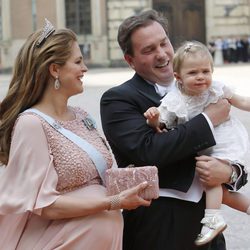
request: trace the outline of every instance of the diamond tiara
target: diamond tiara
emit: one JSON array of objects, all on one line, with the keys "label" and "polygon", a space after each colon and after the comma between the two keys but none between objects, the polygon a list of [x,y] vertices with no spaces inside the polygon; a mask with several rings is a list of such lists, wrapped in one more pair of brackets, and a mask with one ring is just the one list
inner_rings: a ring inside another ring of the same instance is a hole
[{"label": "diamond tiara", "polygon": [[54,26],[53,26],[47,18],[45,18],[45,23],[43,28],[42,33],[39,38],[36,44],[37,47],[40,47],[46,40],[55,30]]}]

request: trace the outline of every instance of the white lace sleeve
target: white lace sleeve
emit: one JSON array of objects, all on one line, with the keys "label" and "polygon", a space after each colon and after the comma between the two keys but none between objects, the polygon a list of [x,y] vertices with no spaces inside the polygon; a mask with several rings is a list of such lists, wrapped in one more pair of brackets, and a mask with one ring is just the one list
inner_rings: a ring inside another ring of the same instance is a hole
[{"label": "white lace sleeve", "polygon": [[169,111],[166,106],[161,105],[158,107],[159,113],[160,111],[160,116],[159,120],[160,122],[165,124],[166,128],[170,129],[174,128],[177,124],[177,117],[175,113]]},{"label": "white lace sleeve", "polygon": [[163,122],[166,126],[166,127],[170,129],[183,122],[179,122],[184,120],[187,121],[187,112],[185,104],[183,100],[182,95],[179,90],[176,89],[171,91],[161,100],[161,104],[158,108],[158,109],[160,113],[160,122]]},{"label": "white lace sleeve", "polygon": [[233,94],[234,94],[232,89],[229,87],[225,85],[223,88],[224,93],[223,97],[229,100],[232,98]]}]

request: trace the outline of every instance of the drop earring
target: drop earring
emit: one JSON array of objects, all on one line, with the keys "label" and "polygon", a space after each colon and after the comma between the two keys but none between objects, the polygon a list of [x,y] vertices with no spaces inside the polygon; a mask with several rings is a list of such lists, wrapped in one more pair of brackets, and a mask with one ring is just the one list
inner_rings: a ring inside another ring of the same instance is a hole
[{"label": "drop earring", "polygon": [[57,90],[60,88],[60,83],[57,75],[54,83],[54,87],[56,91]]}]

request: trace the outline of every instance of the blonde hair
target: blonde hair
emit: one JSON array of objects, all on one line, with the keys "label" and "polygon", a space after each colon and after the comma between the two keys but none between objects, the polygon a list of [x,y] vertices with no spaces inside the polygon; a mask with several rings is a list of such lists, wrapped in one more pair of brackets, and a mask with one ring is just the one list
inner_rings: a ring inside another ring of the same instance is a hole
[{"label": "blonde hair", "polygon": [[213,71],[213,60],[212,56],[207,47],[203,44],[197,41],[185,41],[176,51],[173,61],[173,68],[174,72],[180,73],[180,70],[184,61],[187,57],[193,56],[199,54],[200,54],[208,58],[210,61],[211,67]]},{"label": "blonde hair", "polygon": [[35,32],[29,36],[17,55],[13,69],[13,73],[9,88],[6,96],[0,105],[0,162],[6,165],[8,162],[11,139],[11,134],[16,120],[19,114],[37,103],[42,97],[47,86],[53,79],[49,72],[49,66],[53,63],[60,65],[64,65],[71,55],[72,51],[72,43],[78,40],[74,32],[68,29],[61,29],[56,31],[51,35],[49,36],[41,47],[37,47],[36,45],[42,33],[42,29]]}]

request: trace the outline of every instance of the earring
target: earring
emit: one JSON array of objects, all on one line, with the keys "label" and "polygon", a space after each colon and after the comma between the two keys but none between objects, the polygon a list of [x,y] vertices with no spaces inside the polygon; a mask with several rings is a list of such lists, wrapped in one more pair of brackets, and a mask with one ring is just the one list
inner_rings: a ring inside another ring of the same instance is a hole
[{"label": "earring", "polygon": [[58,78],[58,76],[56,76],[56,81],[55,79],[54,86],[55,90],[58,90],[60,87],[60,82]]}]

